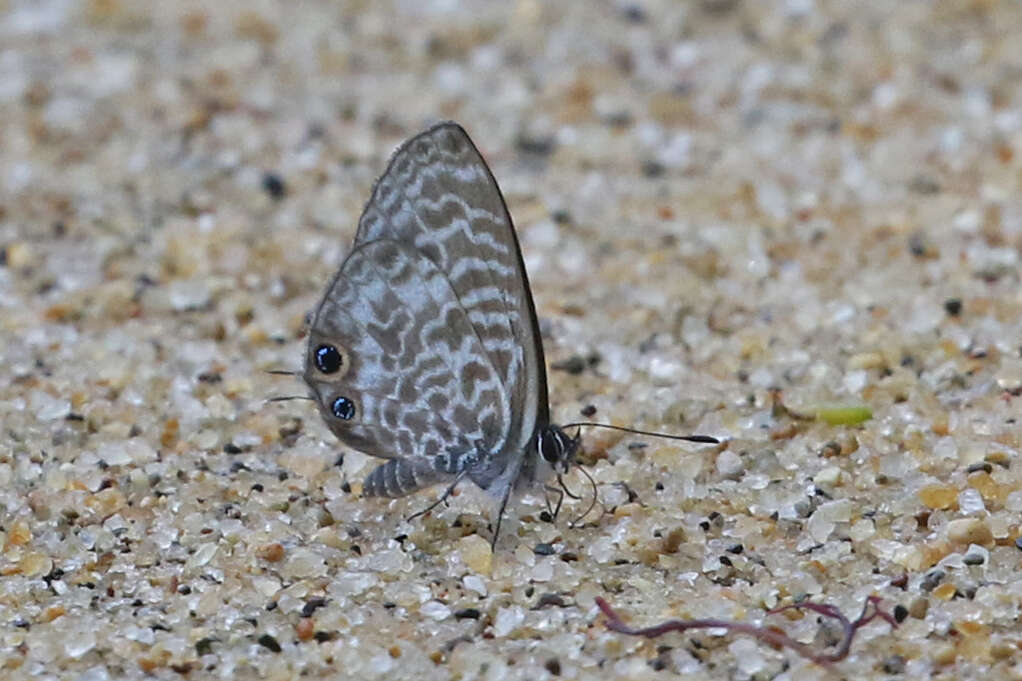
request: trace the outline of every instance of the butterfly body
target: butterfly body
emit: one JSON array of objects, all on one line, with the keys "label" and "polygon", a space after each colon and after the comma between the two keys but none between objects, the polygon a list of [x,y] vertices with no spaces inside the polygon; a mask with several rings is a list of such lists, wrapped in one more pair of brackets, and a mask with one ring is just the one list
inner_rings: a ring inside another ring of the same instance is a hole
[{"label": "butterfly body", "polygon": [[313,315],[303,376],[328,426],[341,441],[371,456],[388,460],[367,476],[363,491],[370,496],[399,497],[437,484],[469,479],[505,504],[512,491],[568,469],[580,442],[550,422],[544,357],[533,301],[514,228],[495,179],[465,131],[455,123],[441,123],[410,139],[394,153],[362,214],[352,250],[333,279]]}]

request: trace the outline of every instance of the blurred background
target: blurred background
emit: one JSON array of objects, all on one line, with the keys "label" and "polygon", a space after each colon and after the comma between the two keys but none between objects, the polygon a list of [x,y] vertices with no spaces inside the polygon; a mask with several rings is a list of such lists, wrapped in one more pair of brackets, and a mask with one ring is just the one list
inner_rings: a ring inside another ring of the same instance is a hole
[{"label": "blurred background", "polygon": [[[850,666],[860,678],[1014,673],[1022,492],[1017,415],[1022,382],[1022,50],[1022,2],[971,0],[865,2],[712,0],[609,2],[179,2],[0,0],[0,459],[0,665],[7,674],[88,678],[331,675],[460,678],[647,677],[662,669],[717,678],[822,678],[822,668],[732,638],[638,643],[604,630],[592,601],[601,594],[645,623],[668,616],[749,618],[800,596],[828,600],[854,613],[871,592],[910,612],[897,634],[877,625],[856,644]],[[534,503],[496,556],[488,554],[485,504],[468,493],[417,525],[401,521],[430,495],[387,503],[357,497],[371,461],[338,445],[308,404],[266,405],[270,395],[303,393],[304,387],[263,371],[301,368],[306,317],[345,254],[373,180],[400,141],[442,118],[460,121],[490,163],[516,221],[543,328],[554,416],[728,437],[729,447],[708,453],[591,432],[585,456],[608,513],[580,528],[540,522]],[[858,409],[852,422],[791,419],[834,403]],[[793,632],[812,641],[816,618],[803,618]]]}]

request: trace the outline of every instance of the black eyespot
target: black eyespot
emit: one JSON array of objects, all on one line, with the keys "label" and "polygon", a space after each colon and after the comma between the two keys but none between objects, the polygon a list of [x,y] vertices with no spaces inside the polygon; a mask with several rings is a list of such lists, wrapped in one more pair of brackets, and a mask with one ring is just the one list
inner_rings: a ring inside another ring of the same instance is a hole
[{"label": "black eyespot", "polygon": [[355,414],[355,405],[351,400],[343,396],[340,396],[335,399],[331,406],[331,410],[334,416],[343,420],[349,420],[353,418]]},{"label": "black eyespot", "polygon": [[539,450],[541,455],[547,462],[552,463],[559,461],[562,457],[564,452],[564,448],[556,433],[544,432],[539,435],[538,440]]},{"label": "black eyespot", "polygon": [[341,353],[332,345],[319,345],[314,352],[315,362],[317,369],[323,373],[330,374],[337,372],[341,368],[343,360]]}]

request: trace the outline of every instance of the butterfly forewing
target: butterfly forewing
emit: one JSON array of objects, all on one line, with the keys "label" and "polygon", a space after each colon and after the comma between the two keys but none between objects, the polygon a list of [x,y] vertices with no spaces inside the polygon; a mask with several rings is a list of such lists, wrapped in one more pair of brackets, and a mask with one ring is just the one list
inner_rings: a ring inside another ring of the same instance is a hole
[{"label": "butterfly forewing", "polygon": [[356,244],[384,237],[413,243],[417,251],[434,262],[448,277],[509,394],[519,399],[512,407],[512,421],[518,426],[548,421],[545,371],[531,295],[512,223],[496,181],[466,132],[457,124],[443,123],[415,137],[396,152],[383,176],[379,179],[359,224]]},{"label": "butterfly forewing", "polygon": [[[525,450],[537,427],[548,422],[545,370],[533,305],[517,241],[502,196],[486,164],[461,127],[449,122],[427,130],[398,149],[377,184],[361,218],[353,249],[318,307],[311,329],[306,376],[333,431],[346,443],[373,456],[395,459],[384,472],[402,493],[466,471],[482,487],[499,494],[516,479]],[[328,343],[342,348],[342,368],[326,376],[315,367],[315,352]],[[351,419],[332,418],[331,405],[338,394],[350,399],[357,409]],[[415,484],[400,483],[400,476],[416,470]],[[432,477],[425,472],[430,466],[443,473]],[[490,489],[496,480],[503,489]]]}]

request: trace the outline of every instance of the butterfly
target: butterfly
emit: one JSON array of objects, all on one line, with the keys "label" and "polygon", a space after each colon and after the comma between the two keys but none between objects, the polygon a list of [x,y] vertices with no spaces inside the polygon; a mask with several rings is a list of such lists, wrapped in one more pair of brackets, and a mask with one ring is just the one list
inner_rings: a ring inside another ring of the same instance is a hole
[{"label": "butterfly", "polygon": [[[443,122],[416,135],[397,148],[375,186],[360,219],[352,248],[312,314],[303,377],[329,429],[346,445],[384,461],[366,477],[363,489],[365,496],[397,498],[445,482],[444,499],[466,478],[499,501],[494,542],[510,495],[568,471],[581,445],[580,434],[570,435],[550,419],[544,354],[535,308],[518,240],[505,202],[492,173],[465,130],[454,122]],[[674,436],[704,442],[713,438]]]}]

